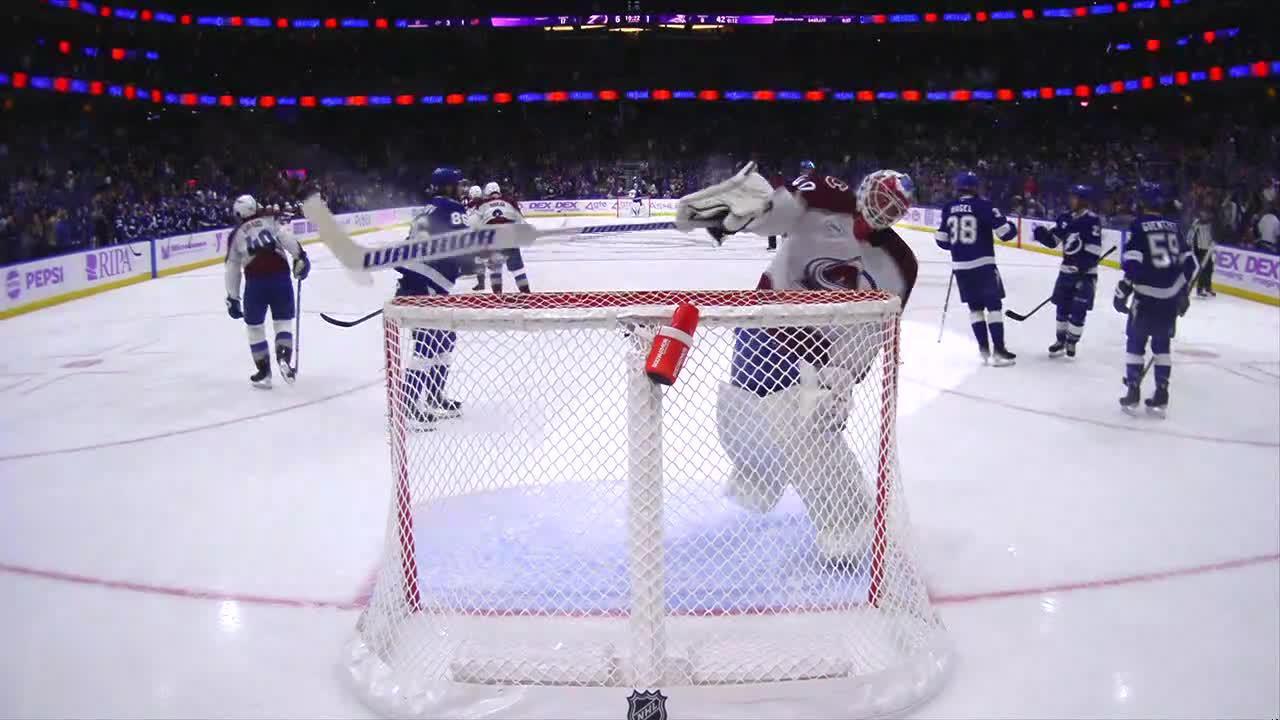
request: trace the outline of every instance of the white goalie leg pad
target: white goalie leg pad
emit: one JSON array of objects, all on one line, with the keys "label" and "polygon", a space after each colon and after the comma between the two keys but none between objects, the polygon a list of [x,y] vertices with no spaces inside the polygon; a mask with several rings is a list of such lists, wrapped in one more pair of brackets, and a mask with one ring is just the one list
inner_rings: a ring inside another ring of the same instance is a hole
[{"label": "white goalie leg pad", "polygon": [[812,452],[803,463],[803,475],[794,484],[805,505],[816,532],[815,542],[824,559],[863,565],[873,540],[873,521],[874,503],[857,458],[842,431],[817,429],[807,443]]},{"label": "white goalie leg pad", "polygon": [[717,403],[717,424],[721,443],[734,467],[725,494],[744,508],[764,513],[775,507],[788,485],[796,487],[816,531],[816,543],[825,560],[862,564],[873,539],[873,499],[856,457],[843,432],[857,375],[848,369],[828,367],[820,370],[802,364],[800,384],[764,397],[728,384],[722,384]]},{"label": "white goalie leg pad", "polygon": [[809,452],[797,459],[798,476],[793,483],[805,505],[816,532],[816,544],[826,560],[861,564],[872,543],[874,502],[858,460],[843,431],[847,421],[854,387],[865,373],[863,368],[828,366],[818,370],[801,366],[801,410],[803,417],[798,424],[806,429],[807,437],[797,446],[809,448]]},{"label": "white goalie leg pad", "polygon": [[717,396],[717,429],[721,444],[733,466],[725,491],[725,495],[744,508],[761,513],[770,511],[780,500],[790,480],[786,447],[788,431],[783,420],[794,415],[794,396],[789,396],[790,390],[762,397],[751,391],[723,382]]}]

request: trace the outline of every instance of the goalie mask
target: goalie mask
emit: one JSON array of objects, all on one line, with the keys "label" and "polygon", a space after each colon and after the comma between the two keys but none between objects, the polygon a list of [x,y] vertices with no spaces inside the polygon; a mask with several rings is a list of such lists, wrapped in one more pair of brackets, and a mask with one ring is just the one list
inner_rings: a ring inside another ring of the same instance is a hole
[{"label": "goalie mask", "polygon": [[891,170],[880,170],[867,175],[858,186],[856,193],[857,207],[868,225],[877,230],[889,228],[906,214],[911,205],[914,194],[914,183],[906,174]]}]

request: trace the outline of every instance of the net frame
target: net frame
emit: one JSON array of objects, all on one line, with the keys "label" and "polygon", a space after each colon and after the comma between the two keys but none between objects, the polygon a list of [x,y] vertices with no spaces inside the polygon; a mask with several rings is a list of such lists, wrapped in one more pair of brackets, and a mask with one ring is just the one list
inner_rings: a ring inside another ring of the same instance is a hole
[{"label": "net frame", "polygon": [[[677,303],[688,302],[701,309],[701,325],[746,328],[867,324],[881,326],[885,340],[877,357],[881,380],[872,526],[873,537],[866,605],[875,611],[896,591],[885,583],[886,554],[910,542],[890,542],[889,516],[897,475],[896,410],[900,353],[900,303],[897,297],[880,291],[632,291],[405,297],[393,299],[383,308],[391,459],[396,482],[388,530],[388,566],[399,575],[404,607],[410,617],[427,612],[418,582],[419,560],[415,541],[413,482],[405,408],[397,399],[397,380],[405,370],[400,346],[408,328],[529,332],[569,328],[617,329],[620,323],[657,327],[668,322]],[[630,373],[626,397],[628,424],[628,523],[631,546],[631,603],[627,612],[608,619],[629,623],[632,642],[629,681],[510,684],[481,680],[447,680],[447,689],[412,692],[386,682],[397,673],[390,660],[364,640],[373,601],[362,616],[347,664],[359,695],[374,708],[389,715],[411,717],[462,716],[595,717],[600,704],[615,700],[619,690],[667,687],[665,637],[680,616],[666,607],[663,584],[663,479],[661,430],[655,439],[647,428],[662,427],[663,393],[640,372]],[[871,676],[769,680],[752,678],[677,689],[681,716],[730,717],[795,716],[796,707],[778,704],[789,697],[815,717],[829,710],[833,716],[876,715],[903,711],[927,699],[941,687],[950,667],[951,645],[936,614],[918,619],[928,636],[908,666],[887,669]],[[828,706],[811,700],[826,686],[846,694],[855,685],[860,691]],[[764,607],[748,613],[769,619],[778,609]],[[837,609],[816,606],[803,609],[814,616]],[[466,673],[465,663],[455,662],[453,674]]]}]

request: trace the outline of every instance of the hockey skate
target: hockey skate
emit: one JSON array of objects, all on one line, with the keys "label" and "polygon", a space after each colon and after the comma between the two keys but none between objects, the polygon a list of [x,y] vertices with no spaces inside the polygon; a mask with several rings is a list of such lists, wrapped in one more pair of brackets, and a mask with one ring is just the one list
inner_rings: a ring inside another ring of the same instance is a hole
[{"label": "hockey skate", "polygon": [[1054,358],[1061,357],[1066,351],[1067,344],[1065,338],[1058,338],[1048,349],[1049,357]]},{"label": "hockey skate", "polygon": [[1134,414],[1140,400],[1140,393],[1138,385],[1126,383],[1127,391],[1125,395],[1118,400],[1123,411],[1129,414]]},{"label": "hockey skate", "polygon": [[253,386],[260,389],[270,389],[272,386],[270,361],[266,357],[256,361],[257,372],[248,378]]},{"label": "hockey skate", "polygon": [[979,347],[979,354],[982,360],[983,365],[986,365],[990,364],[991,357],[991,353],[989,349],[985,347]]},{"label": "hockey skate", "polygon": [[996,367],[1004,367],[1014,365],[1016,361],[1016,354],[1009,352],[1005,347],[996,347],[992,354],[991,364]]},{"label": "hockey skate", "polygon": [[412,404],[406,411],[406,424],[409,429],[421,432],[430,432],[436,430],[436,424],[438,419],[434,413],[422,409]]},{"label": "hockey skate", "polygon": [[442,395],[427,400],[427,404],[430,409],[430,413],[436,420],[448,419],[460,417],[463,403],[460,401],[447,398]]},{"label": "hockey skate", "polygon": [[1148,414],[1154,416],[1162,418],[1166,417],[1166,412],[1169,399],[1167,385],[1158,385],[1153,396],[1145,401],[1146,409]]},{"label": "hockey skate", "polygon": [[1065,353],[1068,358],[1073,358],[1076,356],[1076,352],[1077,342],[1071,339],[1068,339],[1065,346]]},{"label": "hockey skate", "polygon": [[286,345],[281,345],[277,347],[276,354],[278,368],[283,378],[287,384],[293,384],[296,377],[296,372],[292,364],[292,348]]}]

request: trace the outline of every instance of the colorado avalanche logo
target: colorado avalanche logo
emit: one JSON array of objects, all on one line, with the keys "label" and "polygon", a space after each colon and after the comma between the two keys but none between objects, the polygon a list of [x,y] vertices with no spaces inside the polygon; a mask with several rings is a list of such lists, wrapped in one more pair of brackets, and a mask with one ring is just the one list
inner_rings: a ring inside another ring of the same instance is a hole
[{"label": "colorado avalanche logo", "polygon": [[828,257],[820,257],[812,260],[806,264],[803,275],[802,283],[806,289],[821,290],[878,289],[878,285],[873,277],[867,273],[861,264],[861,257],[844,260]]}]

